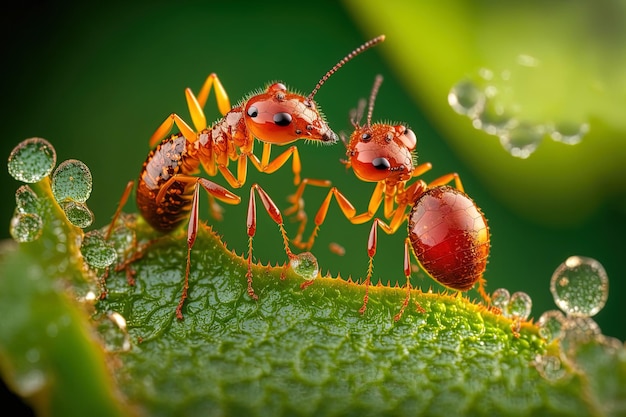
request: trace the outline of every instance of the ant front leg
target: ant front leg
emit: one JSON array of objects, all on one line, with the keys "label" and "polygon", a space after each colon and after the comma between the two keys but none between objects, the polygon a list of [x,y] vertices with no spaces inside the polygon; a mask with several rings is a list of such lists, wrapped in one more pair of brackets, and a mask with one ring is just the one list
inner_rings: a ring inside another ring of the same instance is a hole
[{"label": "ant front leg", "polygon": [[290,157],[292,157],[292,171],[294,178],[294,185],[298,185],[301,181],[300,177],[302,166],[298,150],[296,146],[291,146],[274,159],[270,161],[271,153],[271,144],[263,141],[263,151],[260,159],[252,153],[249,154],[249,158],[257,170],[264,173],[271,174],[275,172],[288,162]]},{"label": "ant front leg", "polygon": [[291,195],[286,199],[293,204],[284,211],[285,215],[291,215],[295,213],[294,220],[300,222],[296,236],[292,241],[299,248],[304,248],[308,245],[302,243],[302,237],[308,220],[307,215],[304,209],[305,205],[304,200],[302,196],[307,185],[322,187],[330,187],[333,183],[329,180],[322,180],[305,178],[300,183],[295,193]]},{"label": "ant front leg", "polygon": [[299,248],[311,250],[320,228],[326,218],[329,207],[333,196],[334,196],[344,216],[353,224],[361,224],[366,222],[373,218],[374,214],[382,203],[384,191],[384,184],[379,182],[373,192],[369,203],[367,212],[357,215],[356,210],[352,203],[335,187],[330,189],[325,199],[318,210],[314,219],[315,227],[306,243],[301,243],[303,227],[299,228],[297,236],[294,238],[294,242]]},{"label": "ant front leg", "polygon": [[247,223],[246,227],[249,240],[248,249],[248,253],[247,272],[246,276],[247,280],[247,291],[249,296],[255,300],[259,298],[254,291],[252,284],[252,265],[253,239],[256,233],[257,224],[256,221],[256,208],[255,191],[257,192],[267,212],[272,219],[279,227],[283,241],[284,249],[289,261],[296,257],[291,251],[289,245],[289,239],[285,230],[282,216],[277,206],[265,191],[256,183],[251,186],[249,203],[247,217]]}]

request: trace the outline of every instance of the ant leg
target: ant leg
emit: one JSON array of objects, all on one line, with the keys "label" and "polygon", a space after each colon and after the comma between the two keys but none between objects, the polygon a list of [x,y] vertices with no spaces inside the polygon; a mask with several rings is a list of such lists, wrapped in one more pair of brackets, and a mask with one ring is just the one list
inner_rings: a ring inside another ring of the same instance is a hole
[{"label": "ant leg", "polygon": [[209,206],[210,206],[209,210],[211,214],[212,217],[217,221],[222,221],[223,219],[223,208],[216,202],[214,197],[211,195],[209,195]]},{"label": "ant leg", "polygon": [[308,240],[305,244],[301,243],[302,228],[298,230],[298,235],[293,239],[300,249],[311,249],[317,236],[321,225],[325,221],[333,194],[344,215],[352,224],[360,224],[369,221],[382,203],[384,191],[384,184],[379,182],[373,192],[369,202],[367,212],[356,215],[356,210],[350,201],[335,187],[330,189],[325,199],[322,203],[315,217],[315,227]]},{"label": "ant leg", "polygon": [[448,184],[454,180],[455,188],[464,193],[464,188],[461,181],[460,176],[456,173],[448,173],[434,180],[428,184],[428,188],[430,188]]},{"label": "ant leg", "polygon": [[252,264],[253,240],[256,233],[256,210],[255,189],[258,194],[267,212],[272,219],[279,227],[283,241],[284,249],[289,260],[293,259],[295,256],[291,251],[289,247],[289,239],[285,230],[281,213],[277,206],[265,191],[256,183],[250,187],[250,196],[247,217],[247,233],[249,238],[248,251],[248,267],[246,276],[248,286],[247,291],[250,297],[256,300],[258,297],[255,293],[252,284],[252,273],[251,268]]},{"label": "ant leg", "polygon": [[356,210],[350,201],[335,187],[332,187],[317,212],[314,219],[315,227],[306,243],[301,243],[301,230],[298,231],[298,235],[294,239],[294,243],[300,248],[310,250],[312,247],[319,231],[320,227],[325,220],[333,195],[344,215],[348,220],[352,221],[356,213]]},{"label": "ant leg", "polygon": [[134,180],[130,180],[127,184],[115,212],[110,224],[105,234],[104,239],[108,240],[114,227],[116,222],[120,215],[122,210],[126,203],[134,186],[135,182]]},{"label": "ant leg", "polygon": [[[394,316],[394,321],[398,321],[402,316],[405,310],[408,305],[410,300],[411,292],[412,287],[410,283],[410,279],[412,270],[412,266],[410,260],[410,240],[407,236],[404,243],[404,271],[406,278],[406,294],[405,299],[402,304],[400,311]],[[416,302],[417,310],[422,313],[426,312],[421,305]]]},{"label": "ant leg", "polygon": [[369,259],[368,266],[367,275],[366,279],[363,284],[365,285],[365,294],[363,300],[363,306],[359,309],[359,313],[362,314],[365,312],[369,298],[369,287],[371,283],[371,278],[373,271],[373,258],[376,253],[377,239],[377,234],[379,219],[375,219],[372,225],[369,236],[368,241],[367,250]]},{"label": "ant leg", "polygon": [[308,185],[320,187],[330,187],[333,183],[329,180],[323,180],[307,178],[304,178],[300,183],[295,193],[288,196],[287,200],[293,204],[283,212],[287,215],[290,215],[294,213],[299,213],[303,210],[304,206],[303,194],[306,186]]},{"label": "ant leg", "polygon": [[195,182],[190,213],[189,217],[187,235],[187,252],[186,267],[182,292],[176,311],[176,315],[179,320],[183,320],[182,308],[186,299],[188,294],[191,259],[191,252],[196,239],[199,221],[198,211],[199,201],[199,184],[203,188],[213,197],[230,204],[238,204],[240,201],[240,197],[232,193],[225,188],[213,182],[203,178],[184,175],[178,175],[170,178],[161,188],[156,198],[157,202],[161,201],[165,196],[165,192],[174,182],[189,183]]},{"label": "ant leg", "polygon": [[172,129],[175,123],[183,136],[190,142],[195,142],[197,139],[197,133],[181,118],[177,114],[173,113],[167,117],[152,135],[149,141],[150,147],[153,147],[165,138]]},{"label": "ant leg", "polygon": [[203,109],[205,105],[212,87],[214,86],[218,108],[220,112],[223,116],[231,110],[231,105],[227,93],[215,73],[211,73],[205,81],[197,98],[189,87],[185,89],[185,94],[188,107],[192,120],[197,131],[199,132],[207,127],[206,118]]},{"label": "ant leg", "polygon": [[197,98],[200,108],[204,107],[208,98],[211,88],[213,87],[215,91],[216,99],[219,111],[223,116],[231,110],[231,104],[225,89],[215,73],[211,73],[207,78],[201,88]]}]

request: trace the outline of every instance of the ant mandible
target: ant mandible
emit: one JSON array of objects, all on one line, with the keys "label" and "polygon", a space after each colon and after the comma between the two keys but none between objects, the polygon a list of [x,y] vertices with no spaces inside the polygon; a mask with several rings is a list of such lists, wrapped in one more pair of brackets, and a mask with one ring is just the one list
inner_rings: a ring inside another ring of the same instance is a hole
[{"label": "ant mandible", "polygon": [[[431,162],[415,165],[414,150],[418,141],[413,131],[402,124],[371,123],[375,99],[382,81],[380,74],[376,79],[370,95],[366,125],[360,125],[366,101],[361,101],[358,108],[351,113],[351,122],[355,130],[351,135],[349,142],[342,136],[347,149],[347,160],[341,160],[348,168],[352,168],[357,178],[363,181],[376,183],[366,211],[358,215],[352,203],[335,187],[330,189],[314,218],[315,227],[306,243],[301,240],[307,216],[299,216],[303,219],[293,243],[301,249],[311,249],[321,226],[326,217],[333,196],[344,215],[352,224],[363,224],[373,219],[367,246],[369,261],[365,283],[366,290],[363,304],[359,311],[364,314],[369,297],[368,291],[373,271],[373,260],[377,247],[377,232],[379,227],[388,234],[394,234],[406,219],[408,226],[408,235],[404,243],[404,271],[406,278],[406,297],[399,312],[394,316],[394,320],[399,320],[410,300],[411,277],[410,246],[419,264],[433,279],[449,289],[466,292],[478,282],[480,295],[486,302],[490,299],[485,291],[483,274],[485,270],[490,247],[490,235],[485,217],[471,198],[464,193],[462,183],[457,173],[446,174],[428,183],[420,179],[409,184],[410,180],[423,174],[432,168]],[[299,205],[306,184],[301,184],[292,198],[294,204],[289,211],[300,211]],[[382,203],[385,221],[374,217]],[[448,186],[454,180],[455,188]]]},{"label": "ant mandible", "polygon": [[[323,76],[309,95],[304,96],[291,92],[280,82],[272,83],[263,93],[250,95],[232,108],[225,90],[215,74],[210,74],[196,97],[188,87],[185,92],[190,113],[196,130],[192,129],[181,117],[173,113],[159,126],[150,139],[151,146],[156,145],[143,164],[136,193],[137,206],[143,218],[156,230],[163,233],[170,233],[188,218],[186,268],[182,292],[176,311],[177,319],[183,319],[182,308],[187,297],[192,249],[197,235],[199,191],[201,186],[208,192],[214,217],[219,217],[219,210],[215,208],[213,198],[229,204],[240,204],[241,198],[213,181],[197,176],[200,164],[209,176],[216,176],[219,171],[233,189],[242,187],[246,180],[248,158],[260,172],[271,174],[279,169],[293,155],[292,169],[296,186],[300,181],[301,164],[297,148],[292,146],[270,162],[271,145],[287,145],[301,138],[326,143],[336,143],[337,136],[326,123],[313,98],[325,81],[344,64],[362,52],[383,41],[385,37],[381,35],[365,43],[343,58]],[[294,256],[289,248],[289,240],[284,229],[281,213],[269,196],[258,184],[252,184],[250,194],[247,222],[249,241],[247,278],[248,284],[247,293],[254,299],[258,298],[252,287],[252,239],[256,231],[256,214],[254,192],[258,193],[268,214],[279,225],[287,255],[291,260]],[[211,126],[207,126],[203,108],[213,87],[219,109],[223,117]],[[108,232],[107,238],[135,184],[131,180],[127,185]],[[253,152],[255,138],[264,144],[260,160]],[[329,186],[330,181],[307,179],[306,184]],[[229,168],[230,161],[237,161],[237,175],[233,174]],[[175,124],[180,133],[167,136]]]}]

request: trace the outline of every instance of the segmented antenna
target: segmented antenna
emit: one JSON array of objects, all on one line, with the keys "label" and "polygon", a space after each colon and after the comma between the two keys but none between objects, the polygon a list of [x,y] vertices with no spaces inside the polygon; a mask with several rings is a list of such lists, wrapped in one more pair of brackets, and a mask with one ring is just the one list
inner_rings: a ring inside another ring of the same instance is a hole
[{"label": "segmented antenna", "polygon": [[307,101],[312,101],[314,96],[328,78],[349,61],[361,53],[370,48],[385,40],[385,35],[381,35],[366,42],[362,45],[354,50],[342,59],[330,70],[324,75],[307,98]]},{"label": "segmented antenna", "polygon": [[382,75],[377,75],[369,98],[369,103],[367,119],[367,126],[371,126],[371,122],[374,106],[375,99],[378,93],[380,87],[382,83],[383,79]]}]

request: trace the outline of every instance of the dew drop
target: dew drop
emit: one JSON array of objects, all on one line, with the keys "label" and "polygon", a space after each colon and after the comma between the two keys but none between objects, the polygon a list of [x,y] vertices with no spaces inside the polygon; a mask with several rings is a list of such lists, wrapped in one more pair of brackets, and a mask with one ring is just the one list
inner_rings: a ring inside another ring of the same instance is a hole
[{"label": "dew drop", "polygon": [[59,204],[65,213],[68,220],[75,226],[82,228],[86,228],[90,226],[93,222],[94,216],[90,209],[83,203],[75,201],[67,201],[67,200]]},{"label": "dew drop", "polygon": [[290,260],[290,265],[294,272],[300,276],[305,280],[310,281],[314,279],[318,276],[319,272],[319,268],[317,260],[315,256],[310,252],[304,252],[293,256]]},{"label": "dew drop", "polygon": [[43,228],[43,222],[41,218],[38,214],[30,213],[23,213],[17,212],[11,220],[10,225],[10,233],[13,239],[20,243],[31,242],[37,239],[41,236]]},{"label": "dew drop", "polygon": [[491,295],[491,302],[493,306],[499,309],[505,316],[508,311],[508,306],[510,299],[510,294],[508,290],[504,288],[499,288],[494,291]]},{"label": "dew drop", "polygon": [[31,138],[23,141],[14,148],[10,154],[8,160],[8,170],[11,176],[17,180],[27,183],[35,183],[43,179],[51,173],[56,163],[56,152],[53,146],[47,140],[40,138]]},{"label": "dew drop", "polygon": [[604,268],[597,260],[591,258],[579,256],[571,256],[554,271],[550,284],[550,289],[557,305],[567,316],[578,316],[591,317],[598,313],[604,306],[608,297],[608,277]]},{"label": "dew drop", "polygon": [[550,381],[557,381],[561,379],[567,375],[567,373],[560,358],[558,356],[550,355],[540,355],[536,357],[534,364],[536,368],[542,377]]},{"label": "dew drop", "polygon": [[517,319],[526,320],[529,316],[531,311],[532,305],[532,300],[530,296],[524,292],[516,292],[511,295],[508,305],[508,312],[507,316],[513,318]]},{"label": "dew drop", "polygon": [[545,135],[545,126],[541,125],[534,125],[527,123],[520,123],[509,129],[500,130],[499,137],[501,145],[513,156],[523,159],[527,158],[535,151]]},{"label": "dew drop", "polygon": [[560,310],[550,310],[543,313],[538,320],[537,324],[539,328],[539,335],[549,343],[560,338],[562,335],[565,324],[565,317]]},{"label": "dew drop", "polygon": [[589,131],[589,123],[584,123],[579,125],[577,124],[572,123],[568,124],[560,124],[554,127],[549,136],[555,141],[570,145],[578,144]]},{"label": "dew drop", "polygon": [[113,264],[117,258],[117,253],[112,244],[105,240],[101,233],[98,231],[91,231],[85,234],[80,250],[85,260],[91,267],[98,268],[105,268]]},{"label": "dew drop", "polygon": [[44,389],[48,381],[45,373],[39,369],[30,367],[31,369],[19,371],[14,375],[15,390],[21,395],[25,397],[30,397]]},{"label": "dew drop", "polygon": [[469,80],[463,80],[453,86],[448,95],[448,102],[454,111],[465,116],[474,117],[483,110],[485,101],[485,94],[476,84]]},{"label": "dew drop", "polygon": [[39,214],[40,206],[39,199],[34,191],[27,185],[23,185],[17,189],[15,196],[16,198],[16,207],[18,213],[24,213]]},{"label": "dew drop", "polygon": [[52,191],[55,198],[59,203],[70,200],[77,202],[84,203],[90,196],[92,189],[92,176],[90,170],[82,161],[71,159],[63,162],[57,167],[52,176]]},{"label": "dew drop", "polygon": [[583,344],[596,340],[602,336],[601,330],[597,323],[592,318],[583,316],[571,316],[566,318],[560,343],[563,351],[566,356],[571,359],[575,358],[578,347]]},{"label": "dew drop", "polygon": [[97,328],[103,339],[104,349],[109,352],[128,352],[131,348],[131,342],[128,332],[125,318],[120,314],[116,312],[110,312],[99,319]]}]

